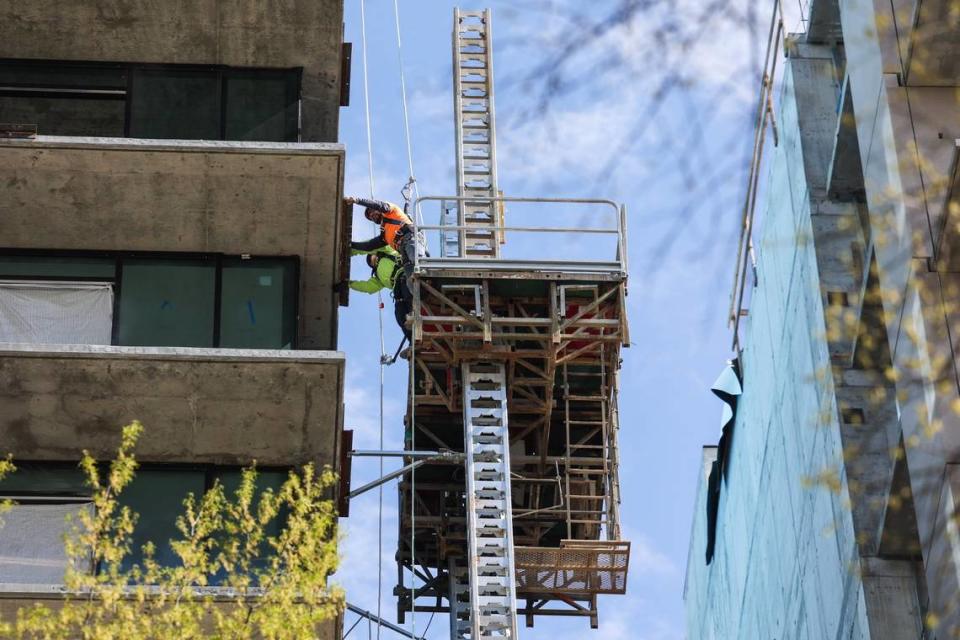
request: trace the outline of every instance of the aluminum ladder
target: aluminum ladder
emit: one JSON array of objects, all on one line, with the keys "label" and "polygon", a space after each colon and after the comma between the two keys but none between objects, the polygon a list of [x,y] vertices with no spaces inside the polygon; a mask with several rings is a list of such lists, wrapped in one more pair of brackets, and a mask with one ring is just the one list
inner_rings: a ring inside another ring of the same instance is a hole
[{"label": "aluminum ladder", "polygon": [[501,206],[491,198],[499,197],[497,176],[491,18],[491,10],[475,11],[463,11],[455,8],[453,36],[453,73],[454,83],[457,196],[468,200],[461,200],[458,208],[457,223],[459,230],[444,232],[442,243],[453,256],[471,258],[499,258],[502,234],[495,229],[500,223]]},{"label": "aluminum ladder", "polygon": [[504,364],[495,362],[472,362],[463,364],[463,376],[467,515],[471,640],[517,639],[515,579],[506,374]]}]

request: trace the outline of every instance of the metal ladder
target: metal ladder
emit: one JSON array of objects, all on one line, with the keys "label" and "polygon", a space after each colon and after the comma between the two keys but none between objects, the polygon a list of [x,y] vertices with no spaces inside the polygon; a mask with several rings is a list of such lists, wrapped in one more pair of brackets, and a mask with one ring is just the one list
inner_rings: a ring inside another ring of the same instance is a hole
[{"label": "metal ladder", "polygon": [[481,11],[463,11],[455,8],[453,36],[453,70],[456,132],[457,195],[462,198],[475,198],[460,201],[457,225],[464,227],[454,234],[445,232],[443,246],[449,245],[448,238],[456,237],[459,244],[457,257],[499,258],[502,235],[495,228],[499,223],[500,206],[490,198],[498,198],[493,79],[491,13],[489,9]]},{"label": "metal ladder", "polygon": [[517,635],[514,557],[506,375],[504,364],[494,362],[473,362],[463,364],[464,421],[465,435],[467,514],[468,533],[471,640],[500,639],[515,639]]},{"label": "metal ladder", "polygon": [[[564,422],[566,445],[565,483],[567,526],[568,539],[596,539],[604,528],[609,536],[611,528],[617,528],[618,514],[610,508],[618,496],[608,495],[607,491],[613,488],[611,481],[613,455],[618,455],[615,449],[611,449],[609,398],[606,382],[604,345],[600,345],[599,372],[571,372],[567,362],[562,365],[564,408]],[[595,383],[596,389],[590,393],[572,392],[572,378]],[[595,444],[575,439],[572,434],[574,428],[592,435],[590,439],[599,434],[600,444]],[[590,466],[576,464],[573,460],[581,457],[596,458],[601,466]]]}]

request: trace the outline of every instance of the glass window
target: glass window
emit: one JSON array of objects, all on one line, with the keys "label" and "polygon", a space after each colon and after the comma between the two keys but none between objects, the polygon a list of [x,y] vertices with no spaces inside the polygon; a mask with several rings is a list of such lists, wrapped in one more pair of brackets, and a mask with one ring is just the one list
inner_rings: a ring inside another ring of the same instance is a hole
[{"label": "glass window", "polygon": [[45,465],[34,463],[18,463],[18,469],[0,481],[0,497],[15,497],[17,503],[0,517],[0,583],[61,584],[67,562],[63,538],[70,533],[81,511],[91,509],[90,501],[85,499],[90,493],[83,474],[76,466]]},{"label": "glass window", "polygon": [[205,473],[200,470],[150,469],[141,468],[136,473],[134,480],[119,495],[120,504],[127,506],[139,516],[132,538],[131,552],[125,560],[122,569],[128,569],[143,562],[142,547],[146,542],[152,542],[156,548],[155,557],[161,565],[175,566],[180,563],[169,542],[180,537],[176,527],[176,518],[183,514],[183,501],[190,492],[199,500],[205,489]]},{"label": "glass window", "polygon": [[133,73],[129,128],[129,136],[139,138],[182,139],[221,139],[221,92],[217,70],[174,69],[165,67],[135,69]]},{"label": "glass window", "polygon": [[[263,491],[269,488],[277,493],[288,477],[288,471],[258,471],[256,482],[256,491],[254,496],[252,509],[256,514],[256,509]],[[235,498],[234,493],[240,484],[242,472],[238,470],[218,470],[216,474],[224,488],[226,497],[232,502]],[[286,517],[285,511],[281,510],[277,517],[265,527],[266,536],[279,536],[282,531]],[[253,566],[254,570],[266,568],[272,552],[265,540],[261,546],[261,551]],[[226,577],[226,573],[222,571],[211,578],[211,584],[221,584]]]},{"label": "glass window", "polygon": [[296,292],[295,261],[291,259],[225,259],[223,263],[221,309],[220,346],[232,348],[257,348],[292,349],[296,326],[295,307]]},{"label": "glass window", "polygon": [[115,260],[110,258],[63,257],[33,256],[0,256],[0,278],[7,277],[24,277],[78,279],[94,279],[113,280],[115,275]]},{"label": "glass window", "polygon": [[39,344],[92,344],[111,345],[114,298],[112,285],[108,283],[74,282],[65,281],[49,282],[37,282],[18,280],[0,281],[0,342]]},{"label": "glass window", "polygon": [[69,97],[59,98],[42,95],[18,95],[0,94],[0,111],[5,122],[24,125],[36,125],[38,134],[45,135],[124,137],[125,104],[123,100],[78,99]]},{"label": "glass window", "polygon": [[37,125],[39,134],[57,135],[124,136],[126,84],[126,70],[119,66],[100,66],[64,63],[40,63],[21,61],[2,61],[0,65],[0,109],[4,122]]},{"label": "glass window", "polygon": [[225,72],[226,117],[225,136],[226,140],[297,141],[298,135],[299,71],[259,70],[240,70],[232,69]]},{"label": "glass window", "polygon": [[[89,502],[43,500],[43,501],[17,503],[3,515],[2,533],[0,537],[0,584],[62,584],[68,563],[64,539],[72,533],[82,511],[91,512],[94,506]],[[89,558],[76,568],[89,573],[93,568]]]},{"label": "glass window", "polygon": [[16,471],[5,477],[0,483],[0,496],[62,495],[67,496],[85,496],[90,495],[90,489],[87,485],[82,471],[77,466],[51,466],[18,462]]},{"label": "glass window", "polygon": [[127,82],[126,69],[122,66],[98,65],[64,62],[44,62],[7,60],[0,62],[0,85],[3,89],[18,88],[71,90],[108,90],[125,91]]},{"label": "glass window", "polygon": [[123,263],[119,294],[119,344],[135,346],[163,346],[212,347],[215,310],[215,268],[212,261],[197,260],[143,259],[125,259]]}]

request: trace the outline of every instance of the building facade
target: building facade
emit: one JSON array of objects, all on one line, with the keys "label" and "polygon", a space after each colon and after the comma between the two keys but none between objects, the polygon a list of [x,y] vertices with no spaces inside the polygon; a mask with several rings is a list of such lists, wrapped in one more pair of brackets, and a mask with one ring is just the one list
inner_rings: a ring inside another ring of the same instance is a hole
[{"label": "building facade", "polygon": [[[960,287],[953,251],[958,239],[957,165],[960,117],[958,49],[960,33],[953,4],[946,1],[813,0],[802,33],[786,34],[769,59],[779,65],[772,91],[772,114],[764,103],[760,117],[767,146],[759,170],[758,213],[745,220],[757,239],[755,267],[745,255],[746,284],[735,295],[732,318],[743,389],[722,447],[706,447],[692,531],[685,589],[689,638],[798,638],[943,639],[960,637],[960,539],[957,526],[958,462],[960,458],[960,386],[954,348]],[[779,4],[774,5],[773,35],[783,28]]]},{"label": "building facade", "polygon": [[347,100],[349,67],[343,40],[342,1],[139,3],[0,2],[0,204],[0,452],[11,452],[20,469],[0,486],[0,494],[18,498],[0,539],[0,609],[5,615],[35,598],[55,598],[63,573],[63,514],[83,508],[87,493],[76,466],[83,450],[108,460],[118,445],[121,426],[138,419],[146,428],[135,452],[142,468],[123,499],[141,514],[133,545],[156,541],[160,560],[173,558],[167,545],[181,501],[188,492],[201,493],[215,479],[235,483],[241,468],[256,460],[265,486],[282,482],[288,469],[310,462],[338,468],[342,446],[344,355],[336,351],[338,306],[346,301],[332,286],[348,276],[349,215],[343,209],[344,148],[337,142],[338,110]]}]

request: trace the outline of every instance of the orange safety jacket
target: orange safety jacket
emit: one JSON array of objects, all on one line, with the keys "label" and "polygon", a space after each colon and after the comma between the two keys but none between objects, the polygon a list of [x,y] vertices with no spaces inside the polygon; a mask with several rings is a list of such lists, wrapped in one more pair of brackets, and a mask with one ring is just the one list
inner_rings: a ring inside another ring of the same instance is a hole
[{"label": "orange safety jacket", "polygon": [[403,228],[412,226],[412,220],[399,208],[396,205],[390,204],[390,208],[387,212],[383,212],[383,219],[381,225],[381,232],[386,243],[395,250],[399,251],[398,234]]},{"label": "orange safety jacket", "polygon": [[379,212],[384,216],[380,225],[381,234],[377,237],[363,242],[351,242],[352,249],[366,251],[372,251],[384,246],[389,246],[400,253],[400,240],[404,234],[412,230],[413,221],[397,205],[383,201],[358,198],[355,203]]}]

